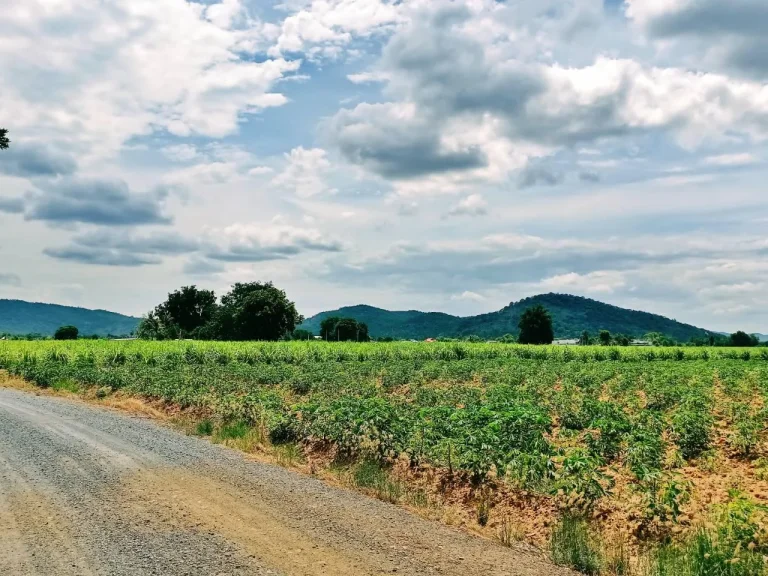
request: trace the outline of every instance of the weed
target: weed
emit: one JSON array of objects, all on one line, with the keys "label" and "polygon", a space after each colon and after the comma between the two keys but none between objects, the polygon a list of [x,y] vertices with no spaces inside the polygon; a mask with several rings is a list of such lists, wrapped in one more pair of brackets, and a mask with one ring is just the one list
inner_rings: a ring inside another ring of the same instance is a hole
[{"label": "weed", "polygon": [[215,436],[218,441],[234,440],[245,438],[250,429],[247,423],[243,421],[237,421],[237,422],[225,424],[219,428],[215,435]]},{"label": "weed", "polygon": [[620,541],[613,546],[602,552],[603,559],[602,563],[601,574],[613,576],[629,576],[631,569],[631,565],[628,553],[624,543]]},{"label": "weed", "polygon": [[552,533],[551,542],[551,551],[553,560],[556,564],[570,567],[588,575],[595,575],[599,573],[600,567],[600,558],[595,546],[586,521],[581,517],[566,514],[562,517],[560,522]]},{"label": "weed", "polygon": [[303,459],[303,455],[300,446],[292,443],[275,446],[275,453],[276,461],[280,466],[291,467]]},{"label": "weed", "polygon": [[501,544],[508,547],[512,546],[515,542],[519,542],[525,540],[525,534],[514,524],[509,516],[505,515],[501,520],[498,530],[497,537]]},{"label": "weed", "polygon": [[481,492],[476,506],[477,516],[477,521],[480,526],[487,526],[490,516],[492,500],[490,490],[484,488]]},{"label": "weed", "polygon": [[721,540],[716,534],[700,529],[695,535],[682,545],[676,546],[663,546],[653,556],[648,576],[761,576],[765,574],[765,564],[762,557],[750,550],[732,546],[729,542]]},{"label": "weed", "polygon": [[75,380],[69,379],[63,379],[61,380],[56,380],[51,386],[52,389],[59,392],[64,391],[76,394],[80,392],[80,386]]},{"label": "weed", "polygon": [[212,421],[209,419],[204,419],[197,424],[196,429],[196,434],[199,436],[209,436],[213,435],[214,427]]}]

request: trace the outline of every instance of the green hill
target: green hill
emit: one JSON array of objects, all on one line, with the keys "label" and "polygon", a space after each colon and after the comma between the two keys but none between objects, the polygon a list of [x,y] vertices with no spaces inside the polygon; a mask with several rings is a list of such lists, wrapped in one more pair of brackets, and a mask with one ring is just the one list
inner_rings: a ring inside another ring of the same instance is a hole
[{"label": "green hill", "polygon": [[513,303],[499,311],[472,317],[458,317],[440,313],[428,313],[416,311],[393,312],[365,305],[348,307],[321,313],[306,320],[302,327],[318,335],[322,319],[331,316],[351,317],[368,324],[371,336],[421,340],[430,337],[457,337],[476,335],[485,338],[496,338],[506,334],[517,335],[520,316],[529,307],[540,304],[549,310],[553,318],[554,331],[557,338],[578,338],[585,329],[595,336],[602,329],[633,336],[641,336],[651,332],[660,332],[679,341],[687,341],[694,337],[704,337],[710,333],[705,330],[654,314],[626,309],[577,296],[550,293],[531,297]]},{"label": "green hill", "polygon": [[137,328],[140,319],[102,310],[94,310],[50,304],[34,303],[16,300],[0,300],[0,334],[11,334],[15,335],[32,334],[53,335],[57,328],[66,325],[72,325],[77,327],[81,335],[128,335]]}]

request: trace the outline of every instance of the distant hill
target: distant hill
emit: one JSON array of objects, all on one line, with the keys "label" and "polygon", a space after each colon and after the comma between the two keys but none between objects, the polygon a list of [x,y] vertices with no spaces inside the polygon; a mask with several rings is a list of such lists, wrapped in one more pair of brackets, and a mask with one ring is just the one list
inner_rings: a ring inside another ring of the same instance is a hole
[{"label": "distant hill", "polygon": [[768,335],[764,334],[756,333],[754,333],[754,337],[755,335],[760,341],[761,342],[768,342]]},{"label": "distant hill", "polygon": [[557,338],[577,338],[585,329],[595,336],[602,329],[633,336],[641,336],[651,332],[660,332],[679,341],[687,341],[694,337],[705,337],[710,333],[703,329],[650,313],[626,309],[577,296],[550,293],[531,297],[513,303],[499,311],[472,317],[459,317],[441,313],[428,313],[416,311],[393,312],[365,305],[348,307],[321,313],[306,320],[302,327],[319,335],[321,321],[330,316],[352,317],[368,324],[371,336],[421,340],[430,337],[459,337],[475,335],[485,338],[496,338],[506,334],[517,335],[520,316],[529,307],[540,304],[549,310],[553,318],[554,331]]},{"label": "distant hill", "polygon": [[77,327],[81,335],[128,335],[137,328],[140,319],[102,310],[92,310],[81,308],[39,303],[33,303],[16,300],[0,300],[0,333],[20,335],[33,333],[45,335],[53,335],[57,328],[66,325],[72,325]]}]

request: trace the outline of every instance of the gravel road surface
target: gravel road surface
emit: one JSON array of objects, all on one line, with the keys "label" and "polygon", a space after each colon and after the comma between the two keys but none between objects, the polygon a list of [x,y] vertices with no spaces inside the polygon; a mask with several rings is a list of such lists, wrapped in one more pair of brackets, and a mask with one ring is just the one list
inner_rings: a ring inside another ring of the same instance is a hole
[{"label": "gravel road surface", "polygon": [[524,547],[507,548],[419,518],[404,510],[355,493],[330,487],[320,481],[273,466],[248,461],[243,455],[199,439],[185,436],[146,420],[70,401],[0,388],[0,574],[17,576],[186,575],[338,575],[361,576],[377,574],[488,576],[565,576],[572,573],[552,566]]}]

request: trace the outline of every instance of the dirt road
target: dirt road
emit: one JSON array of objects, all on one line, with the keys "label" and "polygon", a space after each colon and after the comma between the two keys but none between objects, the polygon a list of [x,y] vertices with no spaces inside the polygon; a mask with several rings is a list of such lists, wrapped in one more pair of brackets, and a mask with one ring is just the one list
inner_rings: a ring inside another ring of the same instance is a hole
[{"label": "dirt road", "polygon": [[418,518],[398,508],[273,466],[250,462],[238,453],[172,431],[145,420],[66,401],[0,388],[0,574],[59,576],[114,575],[328,575],[359,576],[390,573],[410,575],[513,576],[567,575],[571,572],[553,567],[525,549],[509,549]]}]

